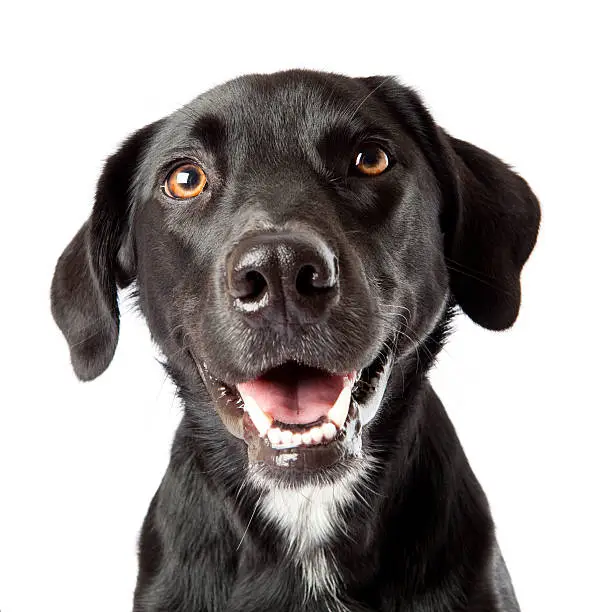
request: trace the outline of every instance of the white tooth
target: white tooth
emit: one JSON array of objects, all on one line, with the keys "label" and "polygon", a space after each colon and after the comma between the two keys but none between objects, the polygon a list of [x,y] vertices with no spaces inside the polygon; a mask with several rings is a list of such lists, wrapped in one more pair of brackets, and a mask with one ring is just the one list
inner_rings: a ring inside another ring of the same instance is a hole
[{"label": "white tooth", "polygon": [[310,431],[305,431],[305,432],[301,434],[302,443],[306,445],[310,445],[312,441],[312,437]]},{"label": "white tooth", "polygon": [[322,430],[323,435],[326,440],[331,440],[335,438],[337,431],[336,426],[332,423],[324,423],[321,428]]},{"label": "white tooth", "polygon": [[302,442],[302,435],[299,433],[294,433],[292,436],[292,442],[294,446],[299,446]]},{"label": "white tooth", "polygon": [[255,399],[250,396],[246,395],[242,397],[245,410],[249,415],[253,423],[257,429],[261,437],[265,436],[272,424],[272,418],[263,411],[258,405]]},{"label": "white tooth", "polygon": [[341,428],[345,422],[348,414],[351,398],[351,384],[347,384],[342,390],[339,396],[330,410],[329,410],[327,415],[329,420],[335,425],[337,429]]},{"label": "white tooth", "polygon": [[278,428],[270,428],[267,433],[267,436],[272,445],[276,445],[280,443],[281,437],[281,430]]},{"label": "white tooth", "polygon": [[292,441],[292,433],[291,431],[281,430],[280,439],[281,444],[284,445],[291,445]]},{"label": "white tooth", "polygon": [[311,438],[313,443],[317,444],[321,442],[323,437],[323,432],[321,428],[322,427],[315,427],[310,430],[310,432]]}]

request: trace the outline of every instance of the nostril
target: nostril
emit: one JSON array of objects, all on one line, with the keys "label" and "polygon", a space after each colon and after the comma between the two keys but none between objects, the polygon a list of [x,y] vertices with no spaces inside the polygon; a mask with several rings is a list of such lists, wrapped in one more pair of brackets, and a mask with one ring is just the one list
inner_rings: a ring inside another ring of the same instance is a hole
[{"label": "nostril", "polygon": [[336,265],[332,269],[328,269],[320,271],[313,265],[308,264],[301,267],[296,278],[296,291],[301,295],[306,296],[310,296],[322,293],[334,288],[336,281]]},{"label": "nostril", "polygon": [[266,279],[261,273],[255,270],[249,270],[235,275],[233,279],[233,284],[231,292],[234,297],[239,299],[244,302],[253,302],[261,299],[266,293],[268,288]]},{"label": "nostril", "polygon": [[261,273],[254,270],[248,271],[245,276],[245,285],[248,289],[247,295],[242,296],[242,300],[249,300],[254,301],[259,299],[267,292],[267,283],[265,278]]},{"label": "nostril", "polygon": [[299,271],[296,278],[296,289],[299,294],[308,296],[317,292],[317,287],[319,275],[315,268],[310,265],[304,265]]}]

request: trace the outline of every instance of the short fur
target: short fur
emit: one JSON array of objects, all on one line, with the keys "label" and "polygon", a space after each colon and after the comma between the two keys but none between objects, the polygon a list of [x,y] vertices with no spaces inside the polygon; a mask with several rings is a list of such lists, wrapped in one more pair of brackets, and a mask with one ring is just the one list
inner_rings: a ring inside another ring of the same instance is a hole
[{"label": "short fur", "polygon": [[[264,610],[472,612],[519,610],[498,548],[486,498],[469,466],[453,428],[426,375],[446,337],[456,307],[489,330],[512,326],[519,310],[521,270],[535,243],[540,216],[538,202],[524,180],[493,155],[452,137],[436,125],[416,93],[393,78],[375,77],[358,79],[306,71],[242,77],[206,93],[182,109],[132,135],[107,162],[99,182],[93,212],[59,259],[52,287],[52,312],[69,345],[74,371],[84,381],[101,375],[112,359],[119,333],[118,289],[135,282],[138,305],[166,359],[166,369],[178,387],[185,411],[173,444],[169,468],[151,504],[141,534],[134,612],[257,612]],[[218,378],[234,385],[288,359],[302,360],[337,372],[364,368],[389,346],[395,360],[377,416],[363,429],[362,463],[342,466],[341,474],[302,485],[263,474],[249,466],[244,442],[230,434],[218,415],[195,363],[202,359]],[[342,299],[326,321],[290,329],[250,329],[228,308],[221,266],[227,253],[246,235],[279,227],[288,232],[300,227],[323,237],[339,254]],[[187,157],[197,159],[208,176],[208,189],[195,202],[171,202],[159,189],[173,161]],[[396,164],[376,179],[350,175],[350,159],[358,145],[367,139],[385,144]]]}]

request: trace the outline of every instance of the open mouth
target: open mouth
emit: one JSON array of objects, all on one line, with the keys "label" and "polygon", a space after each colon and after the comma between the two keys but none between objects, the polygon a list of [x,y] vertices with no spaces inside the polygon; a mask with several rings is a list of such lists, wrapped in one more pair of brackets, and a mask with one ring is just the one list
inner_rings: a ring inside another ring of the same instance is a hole
[{"label": "open mouth", "polygon": [[344,375],[332,375],[317,369],[289,363],[272,370],[254,380],[238,384],[237,390],[242,400],[245,411],[261,437],[266,437],[274,449],[294,448],[304,445],[308,446],[332,442],[342,428],[347,418],[351,402],[352,390],[356,373],[352,372]]},{"label": "open mouth", "polygon": [[315,469],[332,465],[345,457],[359,455],[361,448],[361,426],[373,418],[382,399],[391,365],[391,355],[382,352],[371,364],[361,370],[335,374],[326,370],[294,362],[287,362],[263,373],[256,378],[230,386],[212,376],[202,361],[199,369],[224,423],[230,432],[247,443],[250,463],[262,462],[277,467],[299,467],[305,469]]}]

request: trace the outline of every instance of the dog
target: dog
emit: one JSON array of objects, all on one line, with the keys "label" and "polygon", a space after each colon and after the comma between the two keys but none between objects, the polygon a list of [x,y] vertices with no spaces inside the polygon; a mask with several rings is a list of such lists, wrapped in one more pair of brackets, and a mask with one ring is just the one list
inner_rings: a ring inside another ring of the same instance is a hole
[{"label": "dog", "polygon": [[184,406],[166,474],[151,503],[141,531],[133,612],[386,611],[515,611],[520,609],[495,536],[487,501],[427,375],[459,310],[485,329],[502,330],[514,324],[520,305],[520,273],[534,246],[541,217],[538,201],[525,181],[494,155],[448,134],[436,124],[417,93],[391,76],[355,78],[295,69],[268,75],[246,75],[210,90],[176,112],[137,131],[105,162],[92,212],[58,260],[51,288],[52,313],[69,346],[73,368],[80,380],[93,380],[108,367],[117,345],[119,326],[118,290],[130,285]]}]

